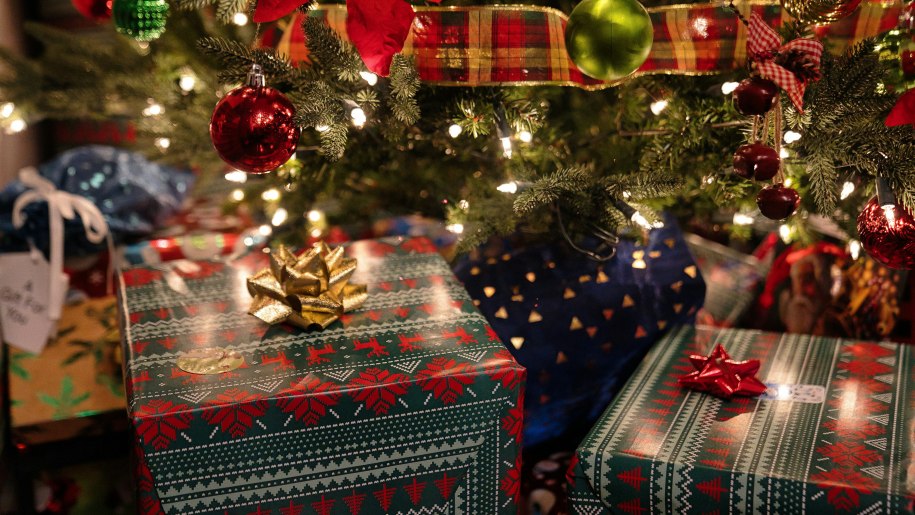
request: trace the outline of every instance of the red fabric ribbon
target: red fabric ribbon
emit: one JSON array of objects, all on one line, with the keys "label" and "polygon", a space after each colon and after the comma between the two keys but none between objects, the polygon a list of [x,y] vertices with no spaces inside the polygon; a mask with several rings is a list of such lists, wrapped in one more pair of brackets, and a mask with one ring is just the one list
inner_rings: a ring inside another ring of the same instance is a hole
[{"label": "red fabric ribbon", "polygon": [[729,399],[736,395],[752,397],[760,395],[766,391],[767,387],[755,377],[760,367],[760,360],[733,361],[721,345],[717,345],[708,357],[693,354],[689,359],[696,370],[678,378],[678,384],[682,387],[708,393],[720,398]]},{"label": "red fabric ribbon", "polygon": [[401,51],[412,26],[415,15],[412,5],[403,0],[348,0],[346,27],[350,40],[357,50],[369,71],[381,76],[389,76],[390,66],[394,55]]},{"label": "red fabric ribbon", "polygon": [[915,87],[902,94],[886,119],[885,124],[888,127],[907,125],[912,125],[915,129]]},{"label": "red fabric ribbon", "polygon": [[261,23],[274,21],[295,11],[299,6],[307,4],[310,0],[258,0],[252,18],[255,23]]},{"label": "red fabric ribbon", "polygon": [[806,81],[800,79],[791,71],[781,66],[775,62],[777,55],[795,50],[807,54],[815,63],[818,71],[823,50],[823,45],[819,42],[811,39],[801,38],[789,42],[783,45],[780,37],[763,19],[759,14],[755,13],[749,19],[747,47],[748,55],[755,62],[760,76],[775,83],[786,92],[794,106],[799,112],[803,112],[803,97],[806,86]]}]

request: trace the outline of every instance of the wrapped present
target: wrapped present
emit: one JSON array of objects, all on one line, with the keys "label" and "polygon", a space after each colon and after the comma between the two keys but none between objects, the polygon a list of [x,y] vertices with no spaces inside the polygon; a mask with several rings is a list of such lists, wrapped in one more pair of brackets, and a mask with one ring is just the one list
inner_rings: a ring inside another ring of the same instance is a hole
[{"label": "wrapped present", "polygon": [[[512,358],[428,240],[394,238],[351,243],[345,253],[359,261],[351,282],[367,285],[368,296],[361,308],[345,314],[322,331],[307,331],[285,324],[269,325],[248,314],[253,302],[245,280],[268,265],[266,254],[252,253],[235,262],[199,261],[194,269],[125,268],[119,275],[127,378],[128,414],[134,431],[139,505],[143,513],[342,513],[423,512],[516,513],[520,487],[521,400],[525,371]],[[222,373],[197,374],[187,371],[209,362]]]},{"label": "wrapped present", "polygon": [[455,271],[497,333],[520,363],[527,368],[529,380],[525,408],[526,414],[525,443],[534,444],[561,437],[580,438],[602,412],[642,357],[669,326],[691,322],[703,301],[706,286],[674,220],[668,219],[665,228],[652,230],[646,244],[625,240],[619,244],[616,258],[602,265],[562,245],[530,247],[513,250],[498,246],[482,250],[457,264]]},{"label": "wrapped present", "polygon": [[711,325],[721,327],[735,327],[744,315],[749,312],[758,297],[760,286],[765,277],[766,269],[762,262],[753,256],[744,254],[736,250],[693,234],[686,234],[684,238],[707,284],[706,294],[704,304],[697,317],[697,322],[703,325]]},{"label": "wrapped present", "polygon": [[[103,216],[116,243],[132,238],[144,237],[163,225],[167,218],[178,210],[195,179],[190,172],[152,163],[139,154],[105,146],[86,146],[68,151],[39,167],[39,174],[58,190],[85,197],[95,205]],[[7,252],[28,250],[28,241],[48,255],[50,247],[49,214],[46,202],[34,202],[25,207],[25,224],[18,228],[14,227],[12,214],[16,200],[31,186],[15,180],[0,193],[0,250]],[[64,221],[64,247],[66,256],[94,254],[102,250],[105,246],[88,240],[84,223],[78,216]]]},{"label": "wrapped present", "polygon": [[[915,361],[912,347],[896,344],[730,329],[684,327],[673,331],[654,348],[580,446],[569,470],[571,513],[911,513],[915,497],[909,488],[913,446],[910,427],[915,413]],[[735,360],[758,359],[762,365],[756,376],[768,386],[760,397],[735,397],[729,401],[678,386],[678,378],[693,370],[690,354],[706,355],[720,343]]]},{"label": "wrapped present", "polygon": [[122,429],[127,427],[122,413],[126,404],[123,389],[120,343],[115,298],[111,297],[88,300],[64,307],[62,316],[57,326],[57,335],[40,354],[32,354],[9,347],[9,362],[10,422],[12,439],[20,448],[92,434],[102,434],[116,429],[109,424],[109,420],[120,420]]},{"label": "wrapped present", "polygon": [[241,233],[196,233],[183,236],[156,238],[125,246],[121,253],[122,261],[130,265],[147,264],[154,264],[182,259],[193,260],[213,259],[221,256],[226,258],[243,254],[254,248],[263,246],[266,240],[264,236],[257,230],[248,230]]}]

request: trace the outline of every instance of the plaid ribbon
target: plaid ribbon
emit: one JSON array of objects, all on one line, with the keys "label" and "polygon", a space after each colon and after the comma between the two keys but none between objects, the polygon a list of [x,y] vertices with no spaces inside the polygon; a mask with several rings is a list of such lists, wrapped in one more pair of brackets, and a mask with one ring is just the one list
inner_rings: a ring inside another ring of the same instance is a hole
[{"label": "plaid ribbon", "polygon": [[801,38],[793,40],[783,45],[780,37],[758,14],[754,13],[749,20],[749,36],[747,42],[747,50],[750,57],[755,63],[760,76],[773,82],[786,92],[792,102],[799,112],[803,112],[803,97],[806,86],[806,80],[799,79],[793,72],[776,63],[775,59],[779,54],[794,51],[802,52],[810,57],[818,71],[823,50],[823,44],[811,39]]},{"label": "plaid ribbon", "polygon": [[[567,16],[558,10],[534,6],[488,6],[436,7],[415,7],[417,16],[413,28],[404,45],[403,53],[414,57],[421,79],[429,84],[457,86],[523,86],[546,85],[578,86],[587,89],[602,89],[626,81],[604,82],[587,77],[576,67],[567,54],[564,36]],[[747,29],[723,3],[665,6],[648,9],[653,23],[655,36],[651,53],[646,61],[631,77],[650,74],[703,75],[742,67],[746,62]],[[897,2],[890,4],[873,1],[863,3],[855,13],[819,31],[818,37],[826,37],[831,50],[835,51],[896,27],[901,8]],[[302,13],[297,13],[284,24],[266,32],[261,44],[274,47],[295,62],[309,60],[301,20]],[[791,19],[779,6],[757,0],[736,1],[741,12],[757,15],[771,27]],[[348,40],[346,29],[346,8],[342,5],[323,5],[307,14],[322,19],[344,39]]]}]

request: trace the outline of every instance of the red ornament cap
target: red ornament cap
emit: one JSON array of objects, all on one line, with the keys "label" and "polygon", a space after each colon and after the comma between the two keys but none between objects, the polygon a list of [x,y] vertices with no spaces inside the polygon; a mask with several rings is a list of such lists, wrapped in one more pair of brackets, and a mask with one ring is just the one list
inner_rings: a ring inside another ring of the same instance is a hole
[{"label": "red ornament cap", "polygon": [[760,369],[760,360],[735,361],[731,358],[721,345],[717,345],[708,357],[697,355],[690,356],[690,361],[697,370],[678,378],[678,384],[683,387],[710,394],[728,400],[734,396],[758,396],[765,392],[767,387],[754,376]]}]

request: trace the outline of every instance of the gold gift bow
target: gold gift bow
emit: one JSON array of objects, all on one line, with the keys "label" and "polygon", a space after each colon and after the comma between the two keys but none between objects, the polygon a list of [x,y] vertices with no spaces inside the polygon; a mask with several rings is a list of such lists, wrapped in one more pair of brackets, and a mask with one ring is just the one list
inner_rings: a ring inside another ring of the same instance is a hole
[{"label": "gold gift bow", "polygon": [[359,308],[367,297],[367,285],[349,284],[349,280],[357,266],[357,259],[344,257],[342,246],[332,249],[324,242],[320,242],[299,257],[282,245],[270,255],[270,267],[262,270],[247,279],[247,287],[254,299],[249,310],[250,314],[269,324],[288,323],[304,329],[325,328],[338,319],[343,313]]}]

